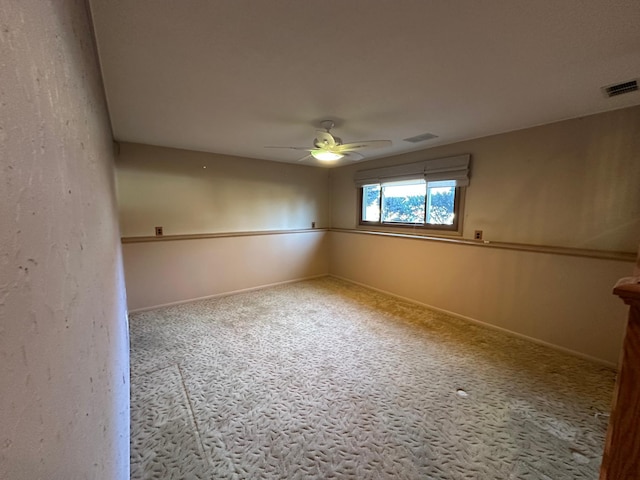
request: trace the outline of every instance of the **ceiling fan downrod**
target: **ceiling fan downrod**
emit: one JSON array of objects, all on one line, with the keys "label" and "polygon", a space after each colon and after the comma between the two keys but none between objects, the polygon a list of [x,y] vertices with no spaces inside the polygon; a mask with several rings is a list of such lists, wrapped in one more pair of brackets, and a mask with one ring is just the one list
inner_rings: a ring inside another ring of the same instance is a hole
[{"label": "ceiling fan downrod", "polygon": [[330,131],[335,125],[334,121],[330,120],[324,120],[320,122],[320,126],[326,130],[329,134]]}]

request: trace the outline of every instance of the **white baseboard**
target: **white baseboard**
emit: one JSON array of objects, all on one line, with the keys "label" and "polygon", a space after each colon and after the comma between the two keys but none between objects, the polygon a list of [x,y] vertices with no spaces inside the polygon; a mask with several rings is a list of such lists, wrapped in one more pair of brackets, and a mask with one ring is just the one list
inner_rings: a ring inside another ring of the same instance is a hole
[{"label": "white baseboard", "polygon": [[329,274],[320,274],[316,275],[267,284],[236,290],[230,291],[204,296],[160,304],[152,306],[133,309],[128,311],[128,313],[135,313],[154,310],[162,308],[209,299],[223,297],[242,293],[264,289],[280,285],[299,282],[302,281],[329,276]]},{"label": "white baseboard", "polygon": [[611,362],[595,357],[573,350],[532,337],[470,317],[427,304],[408,297],[403,296],[343,277],[338,275],[328,274],[329,276],[370,289],[402,300],[407,302],[425,307],[432,310],[446,314],[465,321],[479,325],[486,328],[499,331],[514,337],[519,338],[569,354],[602,365],[615,369],[617,369],[617,365]]}]

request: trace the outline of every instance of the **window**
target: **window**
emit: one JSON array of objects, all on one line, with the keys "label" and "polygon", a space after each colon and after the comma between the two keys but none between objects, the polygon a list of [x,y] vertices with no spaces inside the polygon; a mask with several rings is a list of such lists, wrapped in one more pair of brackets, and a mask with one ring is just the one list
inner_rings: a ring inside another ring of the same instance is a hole
[{"label": "window", "polygon": [[456,188],[452,181],[427,182],[423,179],[365,185],[362,186],[361,217],[361,223],[371,223],[420,226],[455,229],[458,202],[456,202]]},{"label": "window", "polygon": [[356,183],[360,190],[359,201],[359,223],[363,225],[386,226],[407,226],[438,230],[459,231],[459,221],[461,204],[462,188],[468,184],[468,174],[469,154],[461,156],[357,172]]}]

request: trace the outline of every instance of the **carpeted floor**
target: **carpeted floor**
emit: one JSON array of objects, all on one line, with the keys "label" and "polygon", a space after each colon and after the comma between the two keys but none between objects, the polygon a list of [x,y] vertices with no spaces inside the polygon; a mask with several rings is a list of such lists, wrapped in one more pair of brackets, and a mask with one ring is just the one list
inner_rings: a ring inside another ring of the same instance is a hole
[{"label": "carpeted floor", "polygon": [[604,441],[615,374],[611,369],[453,318],[334,278],[328,277],[131,315],[132,479],[493,479],[554,480],[597,479]]}]

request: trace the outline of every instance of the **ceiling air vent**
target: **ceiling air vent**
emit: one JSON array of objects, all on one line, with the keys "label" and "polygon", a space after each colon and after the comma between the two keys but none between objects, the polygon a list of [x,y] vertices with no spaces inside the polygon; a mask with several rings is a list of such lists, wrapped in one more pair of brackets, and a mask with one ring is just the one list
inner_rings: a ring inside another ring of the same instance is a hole
[{"label": "ceiling air vent", "polygon": [[632,80],[625,82],[616,84],[604,87],[602,89],[605,94],[609,98],[638,90],[638,84],[637,80]]},{"label": "ceiling air vent", "polygon": [[429,140],[436,138],[438,138],[438,136],[431,133],[426,133],[403,139],[403,141],[414,143],[417,143]]}]

